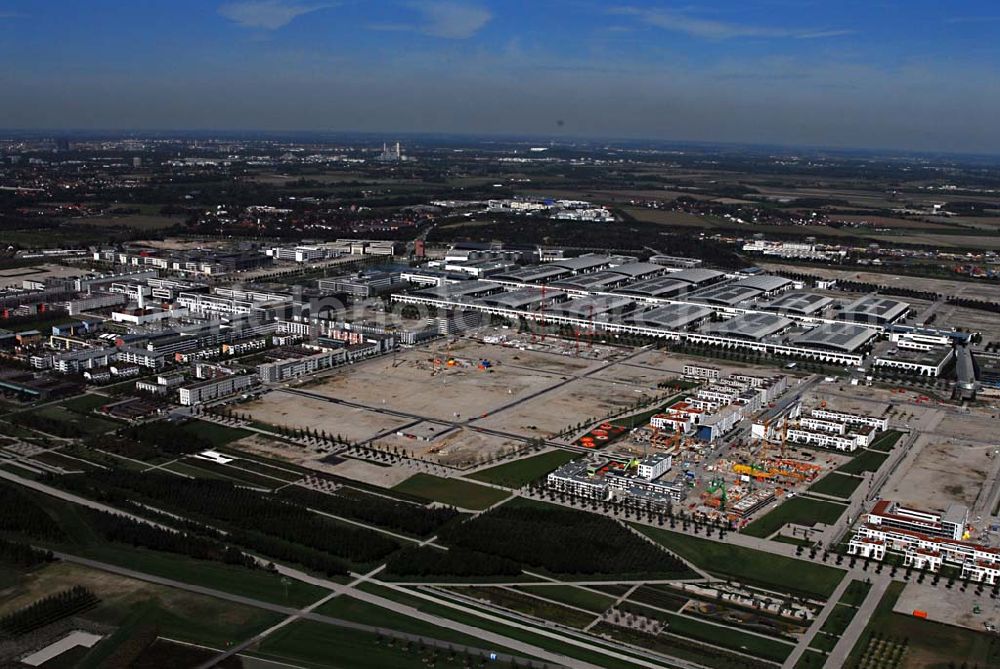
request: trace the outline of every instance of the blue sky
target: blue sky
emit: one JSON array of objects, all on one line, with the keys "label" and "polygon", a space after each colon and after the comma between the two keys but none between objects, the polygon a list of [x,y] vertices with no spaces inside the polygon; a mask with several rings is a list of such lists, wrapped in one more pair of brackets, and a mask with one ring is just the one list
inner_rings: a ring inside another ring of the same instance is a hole
[{"label": "blue sky", "polygon": [[990,2],[759,0],[696,2],[553,0],[0,0],[0,128],[344,130],[348,131],[489,133],[619,137],[988,152],[1000,153],[1000,4]]}]

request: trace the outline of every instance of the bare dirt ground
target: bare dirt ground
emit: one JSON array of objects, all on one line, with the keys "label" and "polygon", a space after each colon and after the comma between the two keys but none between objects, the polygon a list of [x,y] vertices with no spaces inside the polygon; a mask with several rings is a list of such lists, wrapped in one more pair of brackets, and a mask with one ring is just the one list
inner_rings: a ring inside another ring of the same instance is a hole
[{"label": "bare dirt ground", "polygon": [[[373,464],[366,461],[351,459],[346,459],[337,464],[315,463],[316,468],[326,472],[338,475],[350,479],[386,488],[391,488],[414,475],[414,471],[403,467],[386,467]],[[303,463],[304,466],[314,466],[309,463]]]},{"label": "bare dirt ground", "polygon": [[46,263],[28,267],[19,267],[0,270],[0,289],[12,287],[21,288],[23,280],[43,280],[47,278],[53,278],[73,276],[80,274],[79,268],[70,267]]},{"label": "bare dirt ground", "polygon": [[900,466],[904,474],[896,483],[883,489],[882,497],[921,509],[944,510],[951,504],[957,503],[972,507],[993,463],[986,455],[994,449],[990,446],[972,445],[959,439],[944,437],[932,434],[924,434],[919,437],[914,447],[920,449],[915,458],[909,456]]},{"label": "bare dirt ground", "polygon": [[646,398],[657,393],[652,390],[588,378],[575,380],[564,386],[546,393],[532,400],[490,415],[487,419],[477,421],[475,425],[528,435],[540,433],[548,435],[558,432],[569,425],[584,421],[603,418],[609,411],[617,412],[626,408],[641,398]]},{"label": "bare dirt ground", "polygon": [[[974,590],[970,588],[964,594],[957,589],[950,591],[946,597],[941,597],[941,587],[909,583],[905,587],[892,611],[909,616],[916,610],[925,611],[931,621],[964,627],[980,632],[984,631],[984,622],[1000,626],[1000,604],[986,597],[976,596]],[[982,611],[978,614],[973,612],[977,603]]]},{"label": "bare dirt ground", "polygon": [[455,428],[432,441],[420,441],[394,435],[378,440],[378,444],[391,448],[396,447],[416,457],[432,460],[441,464],[461,468],[466,468],[480,464],[502,453],[509,452],[523,446],[523,442],[483,433],[464,428]]},{"label": "bare dirt ground", "polygon": [[[461,340],[446,351],[423,348],[410,350],[397,356],[397,366],[388,358],[374,360],[344,369],[320,383],[309,385],[308,391],[358,403],[377,409],[383,407],[438,420],[461,420],[481,416],[509,403],[560,383],[565,378],[586,368],[589,363],[571,358]],[[490,360],[493,371],[479,369],[476,364],[483,359]],[[450,368],[445,364],[449,356],[458,363]],[[443,361],[435,366],[434,359]]]},{"label": "bare dirt ground", "polygon": [[395,430],[412,421],[406,419],[292,394],[277,389],[263,395],[259,399],[241,406],[241,410],[249,414],[256,420],[272,425],[315,429],[331,435],[338,435],[352,442],[364,441],[388,430]]},{"label": "bare dirt ground", "polygon": [[391,487],[413,475],[413,471],[400,467],[386,467],[355,459],[345,459],[338,463],[322,462],[327,455],[313,450],[297,447],[259,435],[254,435],[231,443],[229,447],[265,457],[284,461],[321,472],[334,474],[384,487]]}]

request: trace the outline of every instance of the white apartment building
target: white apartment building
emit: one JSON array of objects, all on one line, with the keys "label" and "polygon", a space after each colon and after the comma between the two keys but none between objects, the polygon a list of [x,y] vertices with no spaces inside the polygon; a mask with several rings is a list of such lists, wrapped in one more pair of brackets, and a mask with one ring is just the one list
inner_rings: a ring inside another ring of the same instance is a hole
[{"label": "white apartment building", "polygon": [[810,411],[810,416],[817,418],[826,419],[851,425],[865,425],[873,427],[879,431],[883,431],[887,429],[888,425],[888,419],[861,414],[855,414],[823,408],[817,408]]},{"label": "white apartment building", "polygon": [[685,364],[683,368],[683,374],[685,377],[709,379],[714,381],[721,379],[721,370],[716,367],[705,365]]},{"label": "white apartment building", "polygon": [[217,377],[179,388],[179,403],[185,406],[191,406],[238,393],[252,386],[256,378],[252,375],[229,375]]}]

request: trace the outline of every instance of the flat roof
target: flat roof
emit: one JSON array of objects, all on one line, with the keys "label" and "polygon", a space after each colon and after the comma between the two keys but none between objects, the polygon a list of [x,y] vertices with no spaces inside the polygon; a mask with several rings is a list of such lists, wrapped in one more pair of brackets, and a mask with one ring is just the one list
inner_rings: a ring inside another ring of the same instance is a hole
[{"label": "flat roof", "polygon": [[755,312],[740,315],[717,324],[707,327],[702,330],[705,334],[711,334],[720,336],[759,340],[782,331],[793,324],[789,319],[773,314]]},{"label": "flat roof", "polygon": [[645,262],[632,262],[612,267],[610,271],[626,275],[634,279],[647,277],[661,274],[665,272],[666,268],[661,265]]},{"label": "flat roof", "polygon": [[713,281],[725,276],[723,272],[701,268],[690,268],[671,273],[669,276],[674,279],[684,281],[697,285]]},{"label": "flat roof", "polygon": [[707,288],[691,294],[688,299],[696,301],[727,306],[733,306],[760,296],[763,293],[760,289],[732,284]]},{"label": "flat roof", "polygon": [[634,304],[633,300],[625,297],[611,296],[589,296],[569,300],[553,306],[552,310],[562,312],[569,316],[581,318],[588,318],[592,315],[596,316],[623,309]]},{"label": "flat roof", "polygon": [[571,274],[570,270],[557,266],[542,265],[538,266],[530,266],[515,270],[494,275],[490,278],[498,280],[505,280],[529,283],[537,283],[550,281],[569,276]]},{"label": "flat roof", "polygon": [[687,282],[674,279],[672,275],[667,275],[646,279],[632,283],[617,289],[614,292],[626,294],[647,295],[645,296],[655,297],[663,295],[668,296],[678,295],[686,292],[691,289],[691,284]]},{"label": "flat roof", "polygon": [[561,287],[580,290],[601,290],[610,288],[619,285],[627,280],[627,276],[611,271],[598,271],[592,273],[572,276],[558,281],[552,282],[553,286]]},{"label": "flat roof", "polygon": [[870,322],[886,322],[893,321],[904,313],[909,307],[908,303],[875,295],[867,295],[843,307],[841,311],[841,316],[854,320]]},{"label": "flat roof", "polygon": [[[542,289],[533,287],[527,287],[492,295],[482,298],[481,302],[507,308],[518,309],[538,303],[542,301]],[[556,290],[545,290],[545,301],[560,300],[565,297],[566,293]]]},{"label": "flat roof", "polygon": [[822,311],[835,301],[831,298],[817,293],[801,292],[791,292],[783,295],[769,302],[761,307],[765,310],[781,313],[788,313],[806,316]]},{"label": "flat roof", "polygon": [[671,329],[681,328],[708,317],[713,313],[712,309],[704,306],[685,304],[668,304],[638,313],[633,313],[628,320],[634,324]]},{"label": "flat roof", "polygon": [[792,280],[787,278],[773,275],[760,274],[740,280],[734,285],[741,286],[746,286],[769,292],[782,289],[793,284]]},{"label": "flat roof", "polygon": [[578,272],[608,266],[611,262],[612,258],[608,255],[592,254],[586,254],[581,256],[557,260],[548,264],[558,267],[561,267],[574,272]]},{"label": "flat roof", "polygon": [[474,280],[468,281],[461,281],[453,283],[447,283],[418,291],[414,294],[419,295],[423,295],[445,299],[459,297],[464,297],[484,295],[503,289],[498,284]]},{"label": "flat roof", "polygon": [[863,326],[846,323],[828,323],[820,325],[792,338],[792,344],[814,348],[822,348],[847,353],[853,353],[876,337],[878,331]]}]

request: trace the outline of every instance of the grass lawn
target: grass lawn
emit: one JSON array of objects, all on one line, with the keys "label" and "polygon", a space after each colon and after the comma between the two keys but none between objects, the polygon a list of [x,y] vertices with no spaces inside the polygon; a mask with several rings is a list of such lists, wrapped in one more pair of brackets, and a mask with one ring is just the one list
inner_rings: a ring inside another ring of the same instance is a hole
[{"label": "grass lawn", "polygon": [[120,423],[89,414],[85,415],[57,405],[41,407],[29,413],[55,423],[70,424],[86,436],[94,435],[108,432],[121,427]]},{"label": "grass lawn", "polygon": [[181,426],[182,429],[198,436],[210,442],[213,447],[220,447],[237,440],[254,434],[253,432],[240,428],[235,428],[211,422],[199,420],[194,420]]},{"label": "grass lawn", "polygon": [[483,486],[457,479],[447,479],[423,473],[418,473],[392,488],[392,490],[467,509],[476,510],[483,510],[508,497],[509,493],[489,487]]},{"label": "grass lawn", "polygon": [[87,393],[87,394],[80,395],[61,403],[62,406],[73,412],[87,414],[93,410],[115,401],[115,399],[100,395]]},{"label": "grass lawn", "polygon": [[770,540],[782,543],[785,543],[798,546],[802,546],[804,548],[808,548],[815,544],[814,542],[798,537],[794,537],[778,534],[780,535],[773,536]]},{"label": "grass lawn", "polygon": [[519,586],[515,588],[550,600],[557,601],[598,613],[604,612],[614,603],[615,599],[603,594],[571,585],[541,585],[529,585]]},{"label": "grass lawn", "polygon": [[844,576],[844,571],[836,568],[763,552],[726,543],[693,537],[670,531],[637,524],[632,526],[669,550],[710,572],[732,577],[745,582],[780,591],[802,594],[823,599],[828,598]]},{"label": "grass lawn", "polygon": [[809,648],[829,653],[834,649],[839,641],[840,637],[827,634],[821,631],[815,634],[808,647]]},{"label": "grass lawn", "polygon": [[817,651],[807,649],[800,657],[794,666],[794,669],[821,669],[825,666],[826,659],[825,655]]},{"label": "grass lawn", "polygon": [[836,471],[852,474],[859,474],[866,471],[876,471],[888,457],[888,453],[866,450],[850,461],[839,467]]},{"label": "grass lawn", "polygon": [[557,450],[503,464],[471,474],[467,478],[512,488],[519,488],[538,479],[559,466],[579,457],[578,454],[562,450]]},{"label": "grass lawn", "polygon": [[839,601],[840,604],[857,607],[861,605],[864,601],[871,588],[871,584],[863,581],[856,580],[852,580],[846,589]]},{"label": "grass lawn", "polygon": [[986,633],[916,618],[908,615],[894,613],[892,609],[906,584],[894,581],[889,587],[870,619],[868,624],[848,658],[846,666],[856,666],[866,649],[873,633],[877,632],[885,638],[898,641],[908,639],[907,658],[913,659],[918,655],[922,666],[950,666],[959,660],[963,666],[1000,666],[1000,639]]},{"label": "grass lawn", "polygon": [[862,479],[835,472],[832,472],[827,475],[816,482],[808,488],[809,491],[841,498],[848,499],[857,487],[861,484]]},{"label": "grass lawn", "polygon": [[871,445],[870,448],[886,452],[892,450],[903,435],[903,433],[897,430],[888,430],[875,439]]},{"label": "grass lawn", "polygon": [[821,631],[838,637],[843,635],[853,618],[856,612],[856,608],[839,603],[837,603],[822,626]]},{"label": "grass lawn", "polygon": [[845,511],[846,507],[830,502],[799,496],[788,500],[745,527],[742,532],[750,536],[765,538],[779,530],[787,523],[795,523],[805,525],[812,525],[816,523],[834,524]]}]

